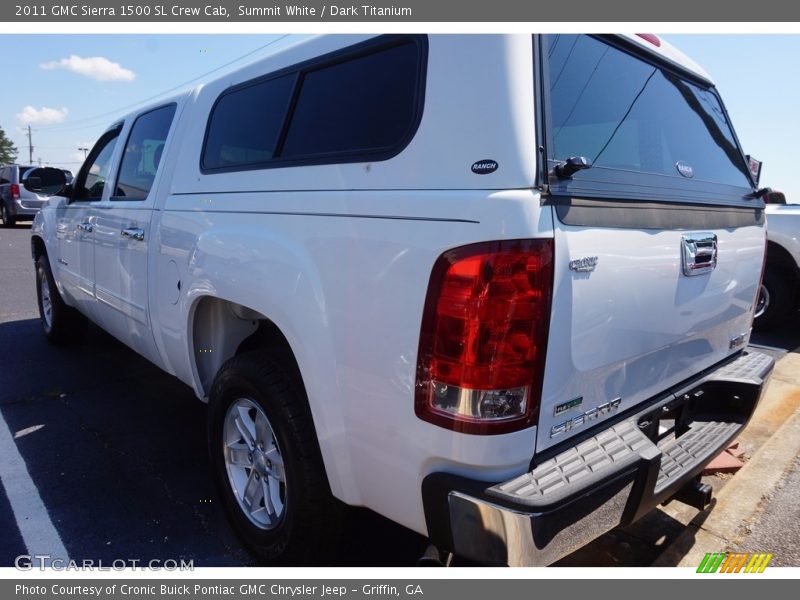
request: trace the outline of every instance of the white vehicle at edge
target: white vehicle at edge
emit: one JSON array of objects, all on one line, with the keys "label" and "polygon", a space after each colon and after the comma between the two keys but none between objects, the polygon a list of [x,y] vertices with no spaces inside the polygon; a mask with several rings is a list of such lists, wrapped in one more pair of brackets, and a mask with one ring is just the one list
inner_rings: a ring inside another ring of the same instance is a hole
[{"label": "white vehicle at edge", "polygon": [[747,424],[774,360],[747,349],[764,257],[764,211],[722,103],[704,71],[655,36],[515,35],[337,35],[313,38],[174,99],[140,110],[115,124],[99,140],[71,187],[42,210],[31,231],[43,332],[52,342],[67,343],[81,332],[87,317],[193,389],[209,406],[209,449],[222,504],[243,540],[266,560],[323,562],[321,544],[332,537],[341,503],[365,506],[430,538],[434,553],[459,555],[490,564],[547,565],[611,528],[637,519],[669,497],[706,507],[711,493],[697,478],[704,465]]},{"label": "white vehicle at edge", "polygon": [[800,284],[800,205],[786,203],[785,195],[780,192],[770,192],[766,197],[767,204],[766,209],[768,224],[768,245],[765,269],[755,323],[756,327],[765,328],[782,323],[792,310],[798,308]]}]

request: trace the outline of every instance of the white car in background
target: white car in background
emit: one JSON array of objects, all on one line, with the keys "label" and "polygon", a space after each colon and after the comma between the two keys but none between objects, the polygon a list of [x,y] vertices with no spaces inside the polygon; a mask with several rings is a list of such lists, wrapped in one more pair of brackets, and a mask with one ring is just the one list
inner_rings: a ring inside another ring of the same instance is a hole
[{"label": "white car in background", "polygon": [[777,325],[798,307],[800,284],[800,204],[786,204],[785,194],[778,192],[771,192],[765,195],[767,217],[768,245],[766,264],[758,307],[754,324],[756,328],[761,329]]}]

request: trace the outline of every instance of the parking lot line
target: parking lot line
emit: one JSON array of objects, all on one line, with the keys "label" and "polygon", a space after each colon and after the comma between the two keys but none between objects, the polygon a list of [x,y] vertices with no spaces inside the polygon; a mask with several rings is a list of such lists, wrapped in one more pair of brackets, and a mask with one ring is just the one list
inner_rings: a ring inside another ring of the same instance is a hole
[{"label": "parking lot line", "polygon": [[53,559],[61,559],[68,561],[68,554],[34,483],[29,474],[25,463],[14,441],[13,435],[0,411],[0,477],[22,538],[30,555],[48,555]]}]

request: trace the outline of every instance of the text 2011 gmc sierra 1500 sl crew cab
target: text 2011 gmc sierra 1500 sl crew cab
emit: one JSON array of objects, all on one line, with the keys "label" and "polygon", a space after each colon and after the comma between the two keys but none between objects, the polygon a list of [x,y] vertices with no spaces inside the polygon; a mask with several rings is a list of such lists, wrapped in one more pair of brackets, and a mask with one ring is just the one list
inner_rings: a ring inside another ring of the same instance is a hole
[{"label": "text 2011 gmc sierra 1500 sl crew cab", "polygon": [[520,35],[342,35],[313,38],[182,95],[140,110],[112,125],[96,144],[72,185],[42,210],[31,229],[42,325],[46,337],[59,344],[76,338],[88,318],[191,387],[209,406],[209,451],[222,503],[241,537],[266,560],[314,561],[343,504],[365,506],[428,537],[438,550],[490,564],[546,565],[619,524],[631,522],[672,496],[705,507],[709,494],[696,475],[747,423],[774,363],[770,357],[747,349],[765,255],[764,209],[723,105],[705,71],[655,36]]}]

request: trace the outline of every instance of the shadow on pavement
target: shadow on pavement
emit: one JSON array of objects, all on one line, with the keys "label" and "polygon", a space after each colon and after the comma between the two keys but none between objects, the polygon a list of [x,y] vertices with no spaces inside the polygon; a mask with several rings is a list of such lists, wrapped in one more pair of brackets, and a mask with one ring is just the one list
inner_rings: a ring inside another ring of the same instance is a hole
[{"label": "shadow on pavement", "polygon": [[[111,560],[118,558],[192,558],[198,566],[253,565],[256,561],[242,548],[215,502],[206,449],[206,409],[187,386],[162,371],[96,327],[91,327],[86,340],[69,348],[54,348],[44,341],[37,318],[0,323],[0,347],[5,348],[0,378],[0,409],[13,434],[50,515],[72,557]],[[347,527],[335,563],[339,566],[412,566],[427,546],[425,539],[365,509],[353,509],[347,512]],[[559,566],[650,565],[687,527],[658,509],[634,525],[614,530],[558,562]],[[779,352],[800,352],[800,313],[778,329],[753,334],[752,343]],[[709,511],[695,516],[694,525],[701,525]]]},{"label": "shadow on pavement", "polygon": [[800,353],[800,311],[795,311],[788,318],[766,330],[753,332],[750,343],[754,346],[774,349],[794,353]]},{"label": "shadow on pavement", "polygon": [[[196,566],[243,566],[257,564],[254,558],[240,545],[216,501],[208,463],[206,432],[206,408],[183,383],[165,373],[98,328],[91,326],[85,341],[67,348],[54,348],[43,339],[37,318],[0,323],[0,347],[7,349],[0,375],[0,408],[65,547],[73,559],[100,559],[109,563],[115,559],[193,559]],[[351,509],[347,514],[347,528],[336,556],[336,566],[412,566],[426,548],[424,538],[365,509]]]}]

